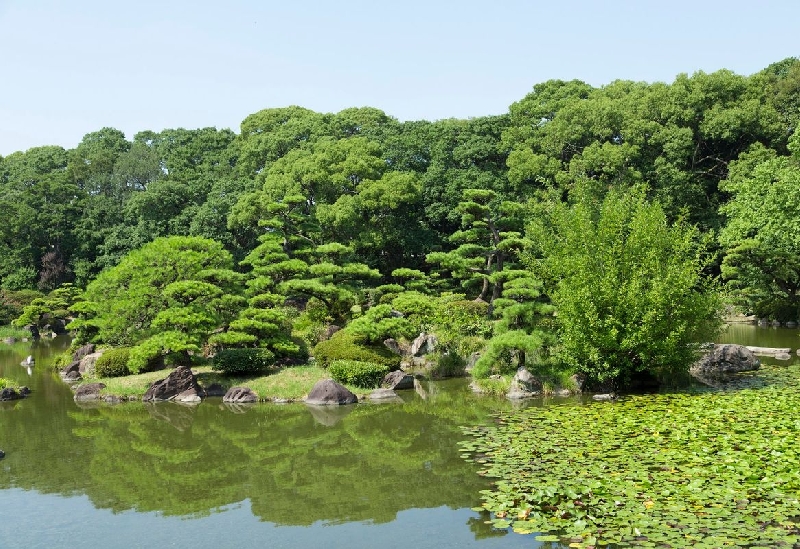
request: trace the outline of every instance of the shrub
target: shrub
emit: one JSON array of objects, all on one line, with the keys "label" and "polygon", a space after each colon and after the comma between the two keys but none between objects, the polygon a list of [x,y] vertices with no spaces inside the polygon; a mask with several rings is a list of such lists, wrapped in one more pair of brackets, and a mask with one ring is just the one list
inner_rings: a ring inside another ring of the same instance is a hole
[{"label": "shrub", "polygon": [[97,376],[103,378],[118,377],[130,375],[130,371],[127,364],[130,356],[130,349],[125,347],[120,348],[109,349],[100,356],[95,363],[95,372]]},{"label": "shrub", "polygon": [[18,385],[14,382],[6,378],[4,378],[0,377],[0,390],[7,388],[14,388],[14,389],[18,388]]},{"label": "shrub", "polygon": [[229,375],[244,374],[256,374],[263,373],[269,369],[274,363],[275,359],[275,355],[267,349],[243,348],[237,348],[222,350],[214,356],[212,369]]},{"label": "shrub", "polygon": [[355,339],[355,335],[343,330],[334,334],[329,340],[321,342],[314,347],[314,356],[317,363],[325,369],[335,360],[352,360],[364,362],[369,362],[386,366],[390,370],[399,369],[400,358],[382,345],[368,346],[358,344]]},{"label": "shrub", "polygon": [[438,359],[430,372],[431,377],[439,379],[440,378],[458,377],[464,375],[465,373],[466,362],[463,357],[455,353],[445,353],[439,355]]},{"label": "shrub", "polygon": [[351,360],[334,360],[328,367],[331,377],[336,381],[343,384],[349,384],[364,388],[375,388],[380,385],[385,375],[389,372],[389,368],[384,365],[366,362]]}]

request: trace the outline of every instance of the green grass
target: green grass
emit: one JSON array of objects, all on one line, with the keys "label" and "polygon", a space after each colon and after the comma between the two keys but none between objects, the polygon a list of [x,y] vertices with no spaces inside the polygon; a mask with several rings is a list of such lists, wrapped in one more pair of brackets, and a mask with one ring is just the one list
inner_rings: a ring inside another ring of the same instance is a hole
[{"label": "green grass", "polygon": [[[246,386],[258,394],[262,400],[271,400],[276,398],[297,400],[305,397],[317,381],[331,377],[327,370],[316,366],[297,366],[277,369],[265,375],[229,376],[213,371],[210,366],[192,367],[200,385],[204,387],[217,383],[227,389],[236,386]],[[85,378],[86,382],[101,382],[106,384],[106,388],[101,392],[105,395],[113,395],[125,397],[142,397],[152,383],[168,376],[171,369],[115,378]],[[351,391],[360,397],[366,394],[365,390],[351,385],[344,385]]]},{"label": "green grass", "polygon": [[29,331],[22,328],[18,328],[11,326],[0,326],[0,343],[2,343],[2,339],[11,337],[15,338],[19,340],[23,338],[30,338],[31,334]]}]

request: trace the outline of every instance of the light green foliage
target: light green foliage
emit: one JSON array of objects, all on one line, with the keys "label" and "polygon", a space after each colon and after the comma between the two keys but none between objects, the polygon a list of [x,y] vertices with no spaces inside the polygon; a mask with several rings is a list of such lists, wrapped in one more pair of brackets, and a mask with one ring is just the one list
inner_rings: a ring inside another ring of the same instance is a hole
[{"label": "light green foliage", "polygon": [[16,389],[19,387],[16,383],[9,379],[0,377],[0,390],[7,388],[11,388]]},{"label": "light green foliage", "polygon": [[728,222],[718,237],[725,251],[722,267],[722,274],[747,310],[760,316],[781,320],[797,320],[800,316],[800,201],[800,137],[796,134],[789,143],[791,157],[776,157],[774,152],[757,145],[732,165],[729,178],[722,187],[732,194],[732,199],[720,210],[728,217]]},{"label": "light green foliage", "polygon": [[189,352],[199,352],[211,332],[218,327],[226,325],[238,311],[236,298],[225,291],[235,292],[237,276],[222,272],[230,269],[233,260],[218,242],[195,237],[170,237],[158,239],[125,257],[119,265],[102,273],[87,289],[84,295],[86,301],[77,308],[82,317],[71,325],[96,341],[109,344],[132,346],[129,367],[135,372],[160,355],[181,354],[180,360],[187,361]]},{"label": "light green foliage", "polygon": [[269,370],[273,365],[275,361],[275,355],[267,349],[252,349],[241,348],[237,349],[225,349],[216,354],[213,360],[213,364],[212,369],[230,375],[263,373]]},{"label": "light green foliage", "polygon": [[328,366],[328,370],[332,378],[338,383],[354,385],[361,388],[375,388],[379,387],[385,375],[389,372],[389,368],[385,365],[353,360],[335,360]]},{"label": "light green foliage", "polygon": [[357,342],[367,344],[378,344],[388,338],[398,339],[415,337],[419,332],[416,326],[403,316],[395,315],[391,305],[383,304],[372,307],[363,315],[350,322],[343,330],[353,335]]},{"label": "light green foliage", "polygon": [[701,277],[704,260],[695,229],[683,224],[668,225],[660,205],[647,203],[641,192],[625,194],[611,191],[598,208],[591,203],[581,203],[571,206],[555,204],[531,225],[528,236],[538,247],[537,254],[530,255],[528,262],[535,275],[541,277],[556,309],[559,340],[558,354],[569,366],[587,375],[591,380],[623,385],[635,374],[645,372],[667,380],[676,374],[687,370],[694,357],[696,343],[710,341],[718,324],[718,298]]},{"label": "light green foliage", "polygon": [[129,375],[130,371],[127,366],[130,355],[130,349],[124,347],[106,350],[95,362],[95,376],[102,378],[119,377]]},{"label": "light green foliage", "polygon": [[359,343],[354,335],[344,330],[339,330],[330,339],[320,342],[313,348],[313,355],[317,364],[326,369],[334,360],[352,360],[383,365],[392,371],[400,367],[400,357],[394,354],[381,344],[368,346]]}]

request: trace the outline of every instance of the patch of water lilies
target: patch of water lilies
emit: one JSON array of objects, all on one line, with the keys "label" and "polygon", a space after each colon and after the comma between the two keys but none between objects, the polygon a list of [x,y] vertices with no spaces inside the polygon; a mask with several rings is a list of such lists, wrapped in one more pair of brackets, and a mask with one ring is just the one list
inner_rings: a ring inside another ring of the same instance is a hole
[{"label": "patch of water lilies", "polygon": [[498,479],[491,490],[482,491],[483,509],[493,512],[492,524],[498,528],[512,527],[518,533],[536,533],[539,541],[560,542],[571,547],[619,546],[680,547],[800,547],[800,369],[796,367],[763,369],[748,388],[725,391],[629,396],[612,403],[532,408],[499,416],[493,426],[464,429],[472,438],[462,443],[463,456],[484,465],[481,474]]}]

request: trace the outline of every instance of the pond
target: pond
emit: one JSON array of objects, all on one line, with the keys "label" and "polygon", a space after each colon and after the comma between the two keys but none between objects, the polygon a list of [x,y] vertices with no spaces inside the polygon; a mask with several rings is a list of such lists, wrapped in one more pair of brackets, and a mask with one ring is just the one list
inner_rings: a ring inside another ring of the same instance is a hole
[{"label": "pond", "polygon": [[[172,403],[79,406],[72,400],[72,392],[49,367],[50,357],[69,343],[59,340],[28,345],[0,346],[0,375],[32,388],[33,393],[25,400],[0,403],[0,447],[8,454],[0,462],[0,547],[227,547],[257,544],[272,547],[464,547],[489,548],[535,547],[532,538],[489,527],[484,516],[469,509],[480,504],[479,491],[488,485],[477,473],[477,467],[461,458],[457,443],[464,437],[459,426],[484,423],[493,412],[512,408],[505,400],[472,396],[464,379],[427,384],[425,398],[412,391],[401,394],[405,403],[317,409],[300,404],[228,407],[217,397],[192,408]],[[30,352],[37,362],[30,372],[19,364]]]},{"label": "pond", "polygon": [[[557,546],[487,524],[490,515],[470,510],[481,505],[480,493],[490,482],[477,474],[482,466],[462,459],[459,444],[465,437],[461,427],[485,425],[498,413],[514,410],[507,400],[473,396],[464,380],[427,383],[425,395],[404,391],[403,403],[318,409],[299,404],[232,407],[212,398],[195,407],[172,404],[76,405],[69,389],[49,367],[50,358],[69,344],[59,339],[33,345],[0,346],[0,375],[30,387],[33,393],[28,399],[0,404],[0,446],[7,454],[0,464],[0,547],[215,547],[250,545],[277,547],[376,547],[499,548]],[[798,330],[733,326],[720,340],[763,346],[798,347]],[[29,371],[19,363],[31,353],[37,364]],[[578,398],[551,401],[567,407],[582,403]]]}]

